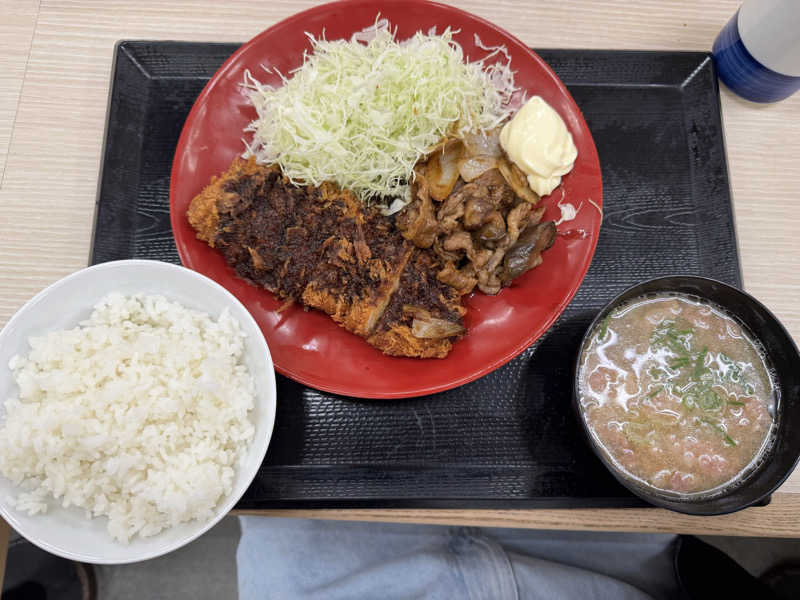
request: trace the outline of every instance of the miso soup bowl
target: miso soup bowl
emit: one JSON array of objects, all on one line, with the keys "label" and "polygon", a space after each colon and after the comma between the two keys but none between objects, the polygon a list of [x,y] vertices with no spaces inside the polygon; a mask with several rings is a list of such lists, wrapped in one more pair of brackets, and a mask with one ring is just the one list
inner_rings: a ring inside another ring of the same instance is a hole
[{"label": "miso soup bowl", "polygon": [[[573,404],[590,445],[595,453],[619,482],[634,494],[651,504],[683,513],[697,515],[716,515],[734,512],[750,506],[767,503],[771,494],[787,479],[794,469],[800,456],[800,354],[792,338],[771,311],[749,294],[719,281],[695,276],[666,276],[641,283],[625,290],[600,311],[583,337],[574,366]],[[681,293],[696,296],[717,305],[743,324],[761,343],[774,370],[778,399],[776,413],[776,434],[759,466],[739,482],[729,488],[706,495],[696,494],[689,496],[663,491],[631,477],[617,467],[591,433],[580,403],[580,362],[594,332],[606,316],[616,308],[638,297],[654,293]]]}]

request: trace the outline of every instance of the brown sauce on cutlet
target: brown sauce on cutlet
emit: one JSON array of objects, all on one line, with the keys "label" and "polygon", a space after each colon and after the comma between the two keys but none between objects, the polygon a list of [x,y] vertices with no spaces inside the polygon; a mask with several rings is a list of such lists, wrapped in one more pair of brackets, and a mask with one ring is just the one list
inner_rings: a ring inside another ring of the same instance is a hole
[{"label": "brown sauce on cutlet", "polygon": [[367,209],[367,218],[363,230],[366,243],[373,253],[379,256],[385,257],[389,260],[396,260],[404,251],[404,244],[402,236],[399,231],[395,229],[393,219],[381,214],[376,210],[372,209]]},{"label": "brown sauce on cutlet", "polygon": [[444,357],[452,344],[447,338],[410,338],[411,318],[403,312],[403,306],[412,305],[428,311],[435,317],[459,323],[464,311],[457,291],[436,279],[441,266],[439,259],[429,251],[418,249],[402,237],[392,218],[362,204],[353,194],[326,183],[319,187],[293,185],[275,168],[236,160],[228,171],[215,178],[194,200],[188,215],[199,236],[220,251],[239,276],[276,294],[279,298],[296,301],[325,312],[346,329],[358,334],[383,351],[394,355]]},{"label": "brown sauce on cutlet", "polygon": [[218,246],[239,276],[265,287],[285,298],[298,299],[313,276],[318,283],[335,288],[350,299],[357,298],[381,281],[380,270],[374,268],[374,262],[359,260],[352,244],[361,238],[369,249],[368,256],[394,265],[406,249],[402,237],[394,228],[392,220],[369,207],[353,213],[353,206],[340,195],[327,199],[320,188],[293,186],[274,169],[265,175],[246,176],[225,182],[223,192],[237,196],[238,201],[220,215]]},{"label": "brown sauce on cutlet", "polygon": [[[314,278],[315,282],[321,286],[335,289],[349,300],[357,300],[374,291],[401,260],[407,250],[407,246],[400,233],[393,228],[391,220],[373,209],[365,208],[363,212],[354,217],[344,216],[339,221],[335,236],[324,246]],[[368,250],[360,255],[356,244],[361,240]],[[363,217],[363,223],[358,223]]]},{"label": "brown sauce on cutlet", "polygon": [[[278,276],[278,271],[288,255],[284,242],[284,232],[292,223],[299,198],[291,191],[280,185],[280,173],[271,170],[265,177],[256,175],[228,181],[223,188],[226,194],[235,195],[238,201],[232,202],[229,210],[221,212],[217,245],[240,276],[283,295],[294,286],[290,279],[282,281]],[[258,268],[254,265],[253,252],[259,257]]]},{"label": "brown sauce on cutlet", "polygon": [[428,252],[415,249],[415,254],[409,262],[401,277],[399,286],[378,323],[375,330],[387,329],[398,323],[410,324],[413,318],[402,310],[405,305],[426,308],[434,317],[459,322],[462,314],[459,296],[453,288],[439,281],[435,275],[441,267],[438,260]]},{"label": "brown sauce on cutlet", "polygon": [[[321,247],[339,222],[343,209],[340,201],[325,202],[318,188],[293,186],[276,171],[272,171],[265,177],[248,177],[227,182],[224,192],[237,195],[240,200],[231,211],[220,215],[220,248],[240,276],[265,287],[285,298],[299,298],[319,260]],[[253,251],[260,258],[258,269],[252,257]]]}]

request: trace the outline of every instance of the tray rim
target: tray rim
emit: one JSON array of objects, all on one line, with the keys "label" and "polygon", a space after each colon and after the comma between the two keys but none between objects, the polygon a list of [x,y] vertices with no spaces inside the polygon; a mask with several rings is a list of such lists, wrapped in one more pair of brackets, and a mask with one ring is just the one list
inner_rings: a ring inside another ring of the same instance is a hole
[{"label": "tray rim", "polygon": [[[453,496],[449,497],[418,496],[397,498],[363,496],[358,498],[329,495],[297,497],[288,496],[278,499],[248,500],[246,494],[233,509],[244,511],[278,508],[378,508],[485,509],[612,508],[650,507],[645,503],[629,495],[580,497],[564,496],[508,497]],[[103,191],[103,177],[106,170],[110,142],[112,102],[119,60],[126,56],[135,62],[137,58],[133,51],[139,46],[154,44],[171,44],[184,49],[201,46],[237,49],[239,44],[224,42],[204,42],[177,40],[119,40],[113,47],[113,60],[110,75],[102,148],[99,161],[99,171],[89,258],[89,264],[96,263],[96,239],[98,232],[98,219]],[[580,54],[612,57],[670,57],[675,56],[710,61],[710,53],[706,51],[679,51],[623,49],[540,48],[534,51],[543,55],[551,53]],[[706,89],[715,99],[715,109],[719,117],[727,193],[736,252],[737,281],[732,284],[742,288],[740,249],[730,188],[730,177],[718,83],[715,76],[713,90]],[[267,470],[276,469],[335,471],[360,466],[353,464],[302,465],[263,465]],[[378,471],[387,471],[397,467],[411,469],[415,466],[370,464],[365,466]],[[453,465],[443,464],[426,465],[428,470],[450,469]],[[504,469],[503,465],[470,465],[471,468]],[[575,83],[564,77],[563,81],[566,86],[581,85],[586,86],[599,85],[590,83]],[[640,83],[630,87],[650,87],[657,84]],[[143,77],[152,80],[162,78],[149,76],[141,69]],[[676,82],[663,85],[667,87],[683,87]],[[623,84],[610,84],[616,87]],[[713,62],[709,65],[713,71]]]}]

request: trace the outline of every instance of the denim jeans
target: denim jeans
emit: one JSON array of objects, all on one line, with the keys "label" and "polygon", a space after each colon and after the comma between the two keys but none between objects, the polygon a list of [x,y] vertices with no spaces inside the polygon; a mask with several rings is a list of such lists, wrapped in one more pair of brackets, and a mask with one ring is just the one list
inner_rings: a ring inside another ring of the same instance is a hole
[{"label": "denim jeans", "polygon": [[563,532],[433,526],[241,517],[242,536],[236,553],[240,600],[301,598],[330,600],[359,598],[402,599],[410,598],[491,600],[518,599],[564,599],[667,600],[678,595],[672,564],[674,536],[663,535]]}]

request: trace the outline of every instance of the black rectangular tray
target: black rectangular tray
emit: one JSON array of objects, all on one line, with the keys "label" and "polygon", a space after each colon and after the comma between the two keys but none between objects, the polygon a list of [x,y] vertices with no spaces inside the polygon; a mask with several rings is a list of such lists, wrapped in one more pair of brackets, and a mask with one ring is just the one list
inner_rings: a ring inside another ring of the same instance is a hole
[{"label": "black rectangular tray", "polygon": [[[237,508],[316,507],[390,507],[491,508],[637,506],[642,504],[615,481],[588,448],[571,409],[571,367],[580,338],[596,312],[618,292],[639,281],[670,273],[699,274],[742,286],[727,172],[717,83],[711,59],[706,53],[558,50],[538,50],[569,88],[586,118],[596,142],[603,170],[605,217],[594,261],[579,292],[560,318],[539,341],[507,365],[473,383],[436,395],[405,400],[369,401],[326,394],[278,376],[278,410],[273,438],[265,462]],[[128,257],[180,262],[170,233],[168,188],[172,157],[185,117],[206,81],[238,46],[231,44],[140,41],[119,43],[116,47],[91,257],[92,264]]]}]

